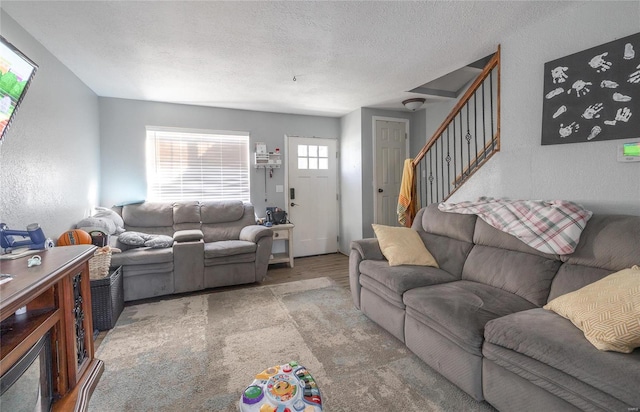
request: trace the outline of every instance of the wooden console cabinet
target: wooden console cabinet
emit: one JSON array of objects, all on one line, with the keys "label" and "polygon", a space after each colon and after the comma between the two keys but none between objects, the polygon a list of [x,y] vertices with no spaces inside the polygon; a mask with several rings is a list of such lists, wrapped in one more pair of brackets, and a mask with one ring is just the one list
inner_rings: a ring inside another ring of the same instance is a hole
[{"label": "wooden console cabinet", "polygon": [[[12,275],[12,280],[0,286],[0,326],[1,330],[0,353],[0,376],[15,364],[42,336],[51,330],[53,392],[54,396],[53,411],[83,411],[87,409],[90,397],[104,369],[104,363],[94,357],[91,294],[88,261],[96,250],[94,245],[78,245],[74,246],[57,247],[38,253],[43,260],[40,266],[27,267],[28,256],[13,260],[0,260],[0,272]],[[21,308],[26,306],[26,313],[14,314]]]}]

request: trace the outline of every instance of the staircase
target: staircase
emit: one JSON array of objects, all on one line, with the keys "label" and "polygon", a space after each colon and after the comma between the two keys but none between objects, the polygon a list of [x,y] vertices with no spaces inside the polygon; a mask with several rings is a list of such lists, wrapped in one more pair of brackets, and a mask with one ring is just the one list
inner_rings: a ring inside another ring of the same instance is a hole
[{"label": "staircase", "polygon": [[437,130],[418,154],[413,161],[414,175],[413,187],[415,191],[416,204],[411,209],[411,221],[419,208],[446,200],[454,193],[495,153],[500,150],[500,47],[498,49]]}]

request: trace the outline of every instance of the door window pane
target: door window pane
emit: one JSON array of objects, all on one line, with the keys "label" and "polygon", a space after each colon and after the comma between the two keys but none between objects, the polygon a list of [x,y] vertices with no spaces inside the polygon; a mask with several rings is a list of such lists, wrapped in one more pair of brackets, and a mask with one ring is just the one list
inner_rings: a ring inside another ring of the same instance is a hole
[{"label": "door window pane", "polygon": [[318,170],[316,169],[328,170],[329,166],[328,159],[329,154],[328,150],[328,146],[320,145],[298,145],[298,169],[311,169]]}]

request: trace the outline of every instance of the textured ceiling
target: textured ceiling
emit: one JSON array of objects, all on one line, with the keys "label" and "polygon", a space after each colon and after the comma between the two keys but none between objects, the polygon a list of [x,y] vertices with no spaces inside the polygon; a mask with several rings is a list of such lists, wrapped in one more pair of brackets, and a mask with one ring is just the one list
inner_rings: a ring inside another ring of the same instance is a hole
[{"label": "textured ceiling", "polygon": [[417,2],[343,2],[307,1],[303,2],[125,1],[75,1],[65,2],[1,1],[1,7],[96,93],[102,96],[287,113],[340,116],[362,107],[402,108],[401,100],[421,95],[407,92],[494,52],[505,35],[518,27],[558,11],[566,2],[509,1],[505,2],[445,1]]}]

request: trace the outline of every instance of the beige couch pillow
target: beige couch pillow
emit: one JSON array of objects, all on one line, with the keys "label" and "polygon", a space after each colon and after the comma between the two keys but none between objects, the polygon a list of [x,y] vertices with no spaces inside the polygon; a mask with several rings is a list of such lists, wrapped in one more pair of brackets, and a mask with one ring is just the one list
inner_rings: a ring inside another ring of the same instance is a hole
[{"label": "beige couch pillow", "polygon": [[378,240],[382,253],[389,262],[389,266],[410,265],[417,265],[438,267],[437,262],[425,246],[419,235],[415,230],[405,227],[393,227],[376,224],[372,224],[373,229]]},{"label": "beige couch pillow", "polygon": [[599,350],[629,353],[640,346],[640,269],[637,265],[632,268],[621,270],[578,290],[561,296],[549,302],[544,308],[555,312],[568,319],[577,327],[582,330],[586,338]]}]

